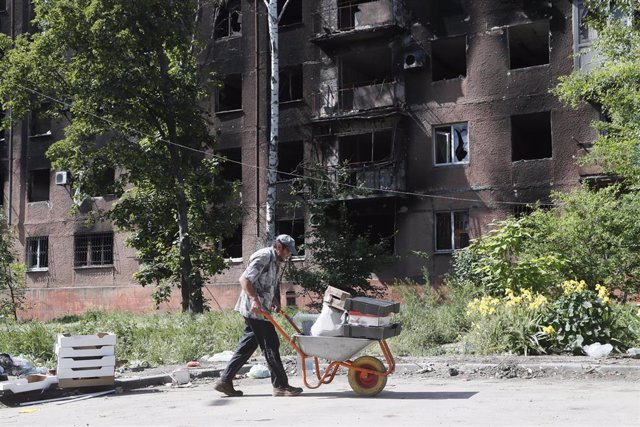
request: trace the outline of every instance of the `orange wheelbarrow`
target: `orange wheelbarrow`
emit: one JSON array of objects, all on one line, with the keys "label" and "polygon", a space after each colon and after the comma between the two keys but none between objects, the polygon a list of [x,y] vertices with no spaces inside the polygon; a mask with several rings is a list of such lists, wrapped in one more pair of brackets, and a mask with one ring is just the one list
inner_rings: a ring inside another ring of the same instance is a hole
[{"label": "orange wheelbarrow", "polygon": [[[332,382],[340,367],[348,369],[348,382],[355,393],[361,396],[372,397],[380,393],[385,387],[388,376],[395,371],[395,361],[385,340],[366,339],[362,338],[311,336],[303,335],[298,327],[288,315],[281,310],[278,312],[282,314],[298,333],[289,336],[286,332],[269,313],[263,311],[259,312],[273,324],[276,329],[298,354],[301,359],[302,378],[305,386],[311,389],[317,388],[321,385]],[[386,369],[381,359],[370,356],[362,356],[352,360],[350,359],[375,342],[378,342],[387,363]],[[310,384],[307,375],[306,362],[307,358],[313,358],[317,380]],[[326,359],[329,363],[321,375],[320,371],[319,358]]]}]

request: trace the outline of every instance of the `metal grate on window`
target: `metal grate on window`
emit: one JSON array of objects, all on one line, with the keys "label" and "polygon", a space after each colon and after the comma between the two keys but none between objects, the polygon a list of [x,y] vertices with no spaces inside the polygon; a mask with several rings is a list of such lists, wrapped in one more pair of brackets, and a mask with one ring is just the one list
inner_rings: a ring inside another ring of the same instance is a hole
[{"label": "metal grate on window", "polygon": [[43,270],[48,268],[48,236],[39,236],[35,237],[28,237],[26,241],[26,259],[27,269],[31,271],[38,270]]},{"label": "metal grate on window", "polygon": [[113,265],[113,233],[98,233],[100,234],[75,235],[74,267],[97,266],[102,266]]}]

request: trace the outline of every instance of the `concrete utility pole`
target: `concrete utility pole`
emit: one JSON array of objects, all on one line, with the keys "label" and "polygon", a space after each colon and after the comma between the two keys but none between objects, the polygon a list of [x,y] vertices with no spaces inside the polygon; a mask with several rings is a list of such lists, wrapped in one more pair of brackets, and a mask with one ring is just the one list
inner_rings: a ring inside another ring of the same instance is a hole
[{"label": "concrete utility pole", "polygon": [[278,163],[279,107],[279,62],[278,39],[278,26],[283,13],[288,5],[290,0],[286,1],[279,15],[277,8],[277,0],[263,0],[268,12],[268,24],[270,41],[271,69],[270,87],[271,91],[270,103],[271,107],[270,120],[270,136],[268,150],[267,189],[266,208],[266,238],[267,244],[271,244],[275,237],[275,217],[276,195],[276,186]]}]

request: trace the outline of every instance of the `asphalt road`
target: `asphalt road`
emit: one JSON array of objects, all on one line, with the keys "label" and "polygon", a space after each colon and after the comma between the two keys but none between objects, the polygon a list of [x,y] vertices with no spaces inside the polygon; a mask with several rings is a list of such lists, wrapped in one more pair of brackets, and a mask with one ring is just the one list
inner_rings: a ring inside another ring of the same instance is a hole
[{"label": "asphalt road", "polygon": [[[358,398],[348,385],[346,375],[339,375],[331,383],[314,390],[306,389],[299,397],[272,397],[269,379],[243,379],[236,382],[236,387],[244,391],[245,396],[238,398],[223,397],[213,390],[213,380],[201,380],[186,388],[162,386],[126,391],[119,394],[75,401],[46,403],[33,406],[1,408],[0,413],[0,426],[152,426],[156,427],[219,426],[427,426],[435,425],[452,426],[640,426],[640,383],[635,379],[556,379],[550,378],[528,379],[519,378],[507,379],[430,378],[425,376],[391,376],[385,389],[375,398]],[[299,378],[292,378],[292,385],[299,385]]]}]

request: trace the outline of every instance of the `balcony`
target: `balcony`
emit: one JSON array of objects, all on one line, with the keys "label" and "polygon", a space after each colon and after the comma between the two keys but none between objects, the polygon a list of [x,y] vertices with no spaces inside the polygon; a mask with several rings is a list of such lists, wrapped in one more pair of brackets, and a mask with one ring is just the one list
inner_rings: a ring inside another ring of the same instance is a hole
[{"label": "balcony", "polygon": [[399,167],[399,163],[395,161],[388,161],[384,162],[349,166],[347,169],[349,176],[350,184],[358,186],[367,189],[371,189],[379,191],[401,191],[405,190],[404,179],[404,168]]},{"label": "balcony", "polygon": [[348,43],[377,38],[387,38],[402,31],[403,23],[395,9],[399,7],[394,0],[348,0],[346,1],[337,1],[338,7],[335,15],[329,16],[329,13],[319,13],[314,16],[313,23],[313,31],[315,35],[310,41],[322,47],[334,47],[343,43]]},{"label": "balcony", "polygon": [[317,121],[350,116],[359,116],[363,113],[374,114],[385,114],[390,112],[399,111],[404,104],[404,86],[395,81],[387,81],[389,82],[374,83],[334,89],[330,85],[312,94],[312,119]]}]

